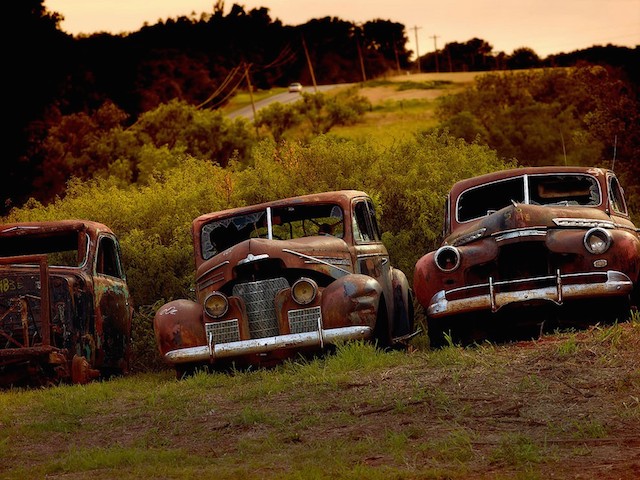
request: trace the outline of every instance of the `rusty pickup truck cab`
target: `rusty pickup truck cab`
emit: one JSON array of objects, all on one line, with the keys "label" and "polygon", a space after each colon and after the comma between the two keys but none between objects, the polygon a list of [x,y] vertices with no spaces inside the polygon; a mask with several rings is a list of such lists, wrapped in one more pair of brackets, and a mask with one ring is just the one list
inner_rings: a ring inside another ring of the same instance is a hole
[{"label": "rusty pickup truck cab", "polygon": [[613,171],[599,168],[577,167],[530,167],[497,172],[457,182],[450,191],[445,206],[444,240],[440,248],[422,257],[415,266],[413,287],[417,298],[426,311],[428,331],[432,346],[443,346],[447,331],[463,343],[491,336],[492,324],[502,329],[533,321],[532,330],[561,326],[558,322],[590,317],[612,313],[621,317],[629,314],[630,298],[637,304],[640,263],[640,236],[629,216],[622,189]]},{"label": "rusty pickup truck cab", "polygon": [[18,385],[49,385],[61,383],[85,383],[95,378],[103,378],[128,372],[131,335],[132,308],[117,238],[111,230],[100,223],[78,220],[61,221],[17,223],[0,225],[0,385],[7,387]]},{"label": "rusty pickup truck cab", "polygon": [[202,215],[193,221],[192,228],[196,273],[195,279],[197,301],[182,299],[169,302],[157,311],[154,320],[154,328],[159,351],[166,362],[174,367],[178,378],[201,367],[271,365],[300,352],[315,352],[330,344],[357,339],[377,341],[380,346],[389,347],[413,334],[413,304],[410,286],[404,273],[391,266],[388,253],[382,241],[371,199],[363,192],[350,190],[313,194]]}]

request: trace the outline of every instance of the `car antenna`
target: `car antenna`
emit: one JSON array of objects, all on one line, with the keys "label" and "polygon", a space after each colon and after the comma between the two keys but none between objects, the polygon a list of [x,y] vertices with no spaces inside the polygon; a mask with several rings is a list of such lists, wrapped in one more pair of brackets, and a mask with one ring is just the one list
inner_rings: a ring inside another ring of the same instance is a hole
[{"label": "car antenna", "polygon": [[617,133],[614,137],[614,149],[613,154],[612,165],[611,170],[614,171],[615,162],[616,158],[617,150]]},{"label": "car antenna", "polygon": [[562,132],[560,132],[561,136],[562,146],[563,150],[564,162],[565,167],[567,164],[566,150],[565,146],[564,137]]}]

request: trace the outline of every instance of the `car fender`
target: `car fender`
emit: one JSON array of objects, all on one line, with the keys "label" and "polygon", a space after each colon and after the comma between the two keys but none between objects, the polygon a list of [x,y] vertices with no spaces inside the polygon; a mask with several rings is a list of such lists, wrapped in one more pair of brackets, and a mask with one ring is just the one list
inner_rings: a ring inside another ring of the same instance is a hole
[{"label": "car fender", "polygon": [[350,274],[336,280],[324,289],[322,297],[323,328],[333,328],[351,325],[360,325],[375,326],[380,300],[382,296],[382,287],[378,281],[370,276],[359,274]]},{"label": "car fender", "polygon": [[204,325],[202,319],[203,313],[203,309],[201,305],[190,300],[182,299],[178,299],[170,302],[162,306],[155,314],[153,323],[156,340],[161,355],[163,356],[168,352],[180,348],[187,348],[206,344],[206,337]]}]

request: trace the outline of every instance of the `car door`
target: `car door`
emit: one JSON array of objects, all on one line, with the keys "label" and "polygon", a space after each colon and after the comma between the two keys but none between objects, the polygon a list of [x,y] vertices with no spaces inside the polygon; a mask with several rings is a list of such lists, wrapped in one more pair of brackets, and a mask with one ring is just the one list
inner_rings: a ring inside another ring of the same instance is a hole
[{"label": "car door", "polygon": [[96,360],[96,366],[103,369],[112,370],[116,373],[122,373],[128,369],[131,333],[132,307],[130,301],[130,295],[121,259],[120,249],[117,239],[112,235],[102,233],[98,238],[94,269],[94,285],[96,312],[96,335],[100,344],[95,346],[99,356]]},{"label": "car door", "polygon": [[356,272],[373,277],[379,282],[383,290],[389,315],[393,310],[393,296],[391,270],[388,252],[382,242],[373,204],[369,197],[353,200],[352,207],[355,265]]}]

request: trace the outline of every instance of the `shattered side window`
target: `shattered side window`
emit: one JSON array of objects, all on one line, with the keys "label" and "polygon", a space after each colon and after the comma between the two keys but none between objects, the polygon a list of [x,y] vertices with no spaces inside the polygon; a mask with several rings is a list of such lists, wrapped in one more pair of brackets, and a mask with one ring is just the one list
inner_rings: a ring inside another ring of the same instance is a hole
[{"label": "shattered side window", "polygon": [[601,204],[601,197],[599,185],[597,181],[594,177],[588,175],[570,174],[543,174],[528,176],[529,192],[529,203],[541,205],[580,206],[595,206]]},{"label": "shattered side window", "polygon": [[615,176],[611,176],[609,180],[609,193],[611,208],[616,212],[625,215],[627,214],[627,209],[625,200],[623,190]]},{"label": "shattered side window", "polygon": [[522,203],[525,199],[524,195],[524,177],[517,177],[498,181],[474,187],[467,190],[460,195],[457,202],[457,217],[459,222],[465,222],[488,215],[497,211],[516,202]]}]

